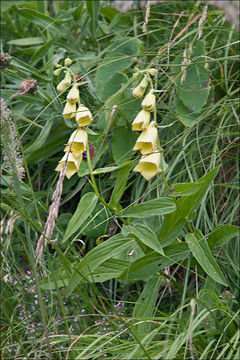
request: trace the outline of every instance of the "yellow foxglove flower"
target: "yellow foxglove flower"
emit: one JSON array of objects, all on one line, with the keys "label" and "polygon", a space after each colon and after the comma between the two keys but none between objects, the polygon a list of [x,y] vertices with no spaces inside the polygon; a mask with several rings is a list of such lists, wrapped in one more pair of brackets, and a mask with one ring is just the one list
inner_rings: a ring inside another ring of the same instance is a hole
[{"label": "yellow foxglove flower", "polygon": [[141,133],[137,140],[133,149],[134,150],[139,150],[143,155],[148,154],[152,152],[156,145],[158,133],[157,129],[154,124],[154,122],[152,122],[148,127],[148,128]]},{"label": "yellow foxglove flower", "polygon": [[144,76],[144,77],[139,84],[139,86],[140,88],[145,90],[146,89],[148,85],[148,81],[147,76]]},{"label": "yellow foxglove flower", "polygon": [[160,160],[160,154],[156,149],[154,152],[148,155],[144,156],[142,156],[139,162],[133,170],[133,171],[138,172],[140,172],[143,177],[148,181],[153,177],[158,174],[162,170],[159,168]]},{"label": "yellow foxglove flower", "polygon": [[66,103],[63,111],[63,115],[65,119],[68,119],[72,118],[76,116],[76,103],[70,103],[68,100],[67,103]]},{"label": "yellow foxglove flower", "polygon": [[144,110],[149,111],[155,110],[154,109],[156,105],[156,98],[153,92],[155,90],[150,90],[150,91],[144,98],[141,104]]},{"label": "yellow foxglove flower", "polygon": [[133,96],[140,99],[144,94],[145,90],[145,88],[142,88],[138,85],[137,87],[133,89],[132,94]]},{"label": "yellow foxglove flower", "polygon": [[79,94],[78,85],[74,84],[69,92],[67,96],[67,101],[69,101],[71,103],[76,103],[79,99]]},{"label": "yellow foxglove flower", "polygon": [[135,131],[141,131],[145,130],[149,126],[150,120],[150,112],[145,110],[141,110],[138,114],[134,120],[132,124],[132,130]]},{"label": "yellow foxglove flower", "polygon": [[65,90],[70,86],[71,82],[71,76],[69,72],[67,72],[64,79],[57,85],[57,91],[60,92],[61,92]]},{"label": "yellow foxglove flower", "polygon": [[88,135],[86,131],[82,129],[78,129],[74,131],[71,136],[66,147],[65,146],[64,152],[68,152],[71,145],[71,149],[70,151],[73,156],[77,159],[79,158],[84,151],[86,151],[86,148],[88,139]]},{"label": "yellow foxglove flower", "polygon": [[82,127],[87,125],[92,122],[92,115],[89,109],[83,105],[81,104],[78,108],[76,116],[76,120],[79,126]]},{"label": "yellow foxglove flower", "polygon": [[75,174],[79,168],[82,158],[82,156],[81,156],[77,159],[70,153],[66,153],[61,160],[60,160],[58,165],[55,170],[60,172],[64,165],[66,160],[67,160],[67,165],[66,176],[69,180],[71,177],[71,176]]}]

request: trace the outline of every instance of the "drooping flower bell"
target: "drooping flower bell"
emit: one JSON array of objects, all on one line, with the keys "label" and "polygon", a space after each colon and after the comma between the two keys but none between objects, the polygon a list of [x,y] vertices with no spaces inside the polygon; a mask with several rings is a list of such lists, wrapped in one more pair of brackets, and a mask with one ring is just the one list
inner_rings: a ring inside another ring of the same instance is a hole
[{"label": "drooping flower bell", "polygon": [[78,108],[76,116],[76,120],[79,126],[82,127],[87,125],[92,122],[92,115],[89,109],[83,105],[81,103]]},{"label": "drooping flower bell", "polygon": [[68,70],[67,72],[64,79],[57,85],[57,90],[58,92],[62,92],[68,88],[70,86],[71,82],[71,76]]},{"label": "drooping flower bell", "polygon": [[147,111],[153,111],[156,106],[156,96],[154,95],[154,91],[152,88],[149,92],[144,98],[141,104],[143,109]]},{"label": "drooping flower bell", "polygon": [[133,89],[132,94],[133,96],[137,98],[141,98],[143,96],[148,85],[148,81],[147,76],[144,76],[144,77],[136,88]]},{"label": "drooping flower bell", "polygon": [[157,69],[153,68],[149,68],[148,70],[147,68],[147,72],[152,76],[156,76],[157,72]]},{"label": "drooping flower bell", "polygon": [[72,155],[73,155],[75,159],[78,159],[86,149],[87,146],[88,136],[87,132],[84,130],[79,128],[72,133],[70,138],[68,142],[66,148],[65,146],[64,152],[68,152],[70,147],[71,147],[70,151]]},{"label": "drooping flower bell", "polygon": [[78,85],[76,84],[74,84],[69,92],[67,96],[67,101],[71,103],[76,103],[79,99],[79,94]]},{"label": "drooping flower bell", "polygon": [[69,180],[71,177],[71,176],[75,174],[79,168],[82,158],[82,156],[81,156],[77,159],[74,157],[72,153],[66,153],[61,160],[60,160],[58,165],[55,170],[57,171],[61,171],[61,170],[64,166],[66,159],[67,161],[67,165],[66,176]]},{"label": "drooping flower bell", "polygon": [[135,172],[140,172],[143,177],[148,181],[156,175],[161,172],[161,169],[159,168],[160,160],[160,155],[159,151],[155,149],[151,154],[146,155],[142,156],[139,162],[133,170]]},{"label": "drooping flower bell", "polygon": [[133,150],[139,150],[143,155],[148,154],[152,152],[156,145],[158,134],[158,132],[154,122],[151,122],[147,129],[143,131],[142,132],[138,138],[134,146]]},{"label": "drooping flower bell", "polygon": [[132,130],[135,131],[141,131],[145,130],[149,126],[150,120],[150,112],[145,110],[141,110],[138,114],[134,120],[132,124]]},{"label": "drooping flower bell", "polygon": [[67,119],[74,118],[76,116],[76,112],[77,108],[76,107],[76,103],[72,103],[68,101],[67,101],[64,108],[63,113],[64,118]]}]

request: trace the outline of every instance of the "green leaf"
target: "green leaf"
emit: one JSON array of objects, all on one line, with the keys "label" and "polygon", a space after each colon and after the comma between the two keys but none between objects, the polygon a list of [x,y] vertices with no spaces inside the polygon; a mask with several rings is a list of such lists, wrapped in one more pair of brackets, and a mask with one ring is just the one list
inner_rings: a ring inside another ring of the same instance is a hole
[{"label": "green leaf", "polygon": [[172,196],[189,196],[193,195],[201,188],[202,182],[197,182],[199,183],[181,183],[173,184],[172,189],[174,189],[175,190],[171,192]]},{"label": "green leaf", "polygon": [[163,250],[161,245],[157,237],[154,233],[148,226],[144,225],[137,224],[135,225],[129,225],[124,227],[126,232],[127,231],[136,236],[142,243],[146,245],[150,248],[163,255]]},{"label": "green leaf", "polygon": [[97,203],[98,199],[97,195],[94,193],[87,193],[82,197],[74,214],[72,218],[69,223],[64,236],[63,241],[64,242],[75,233],[79,229],[86,219],[90,216],[94,209]]},{"label": "green leaf", "polygon": [[44,42],[44,39],[41,37],[30,37],[28,38],[16,39],[8,41],[8,44],[22,46],[28,46],[33,45],[40,44]]},{"label": "green leaf", "polygon": [[121,169],[118,174],[117,177],[116,183],[112,192],[111,197],[109,203],[110,206],[115,207],[119,202],[125,190],[129,174],[134,165],[133,164],[129,164]]},{"label": "green leaf", "polygon": [[143,320],[147,320],[153,316],[154,308],[157,300],[160,286],[163,285],[163,279],[158,275],[153,275],[147,282],[143,290],[134,307],[133,312],[133,318],[137,318],[138,321],[142,319],[142,323],[138,324],[139,325],[134,326],[134,330],[135,334],[141,338],[145,337],[150,330],[151,324]]},{"label": "green leaf", "polygon": [[118,165],[122,164],[131,159],[134,153],[135,152],[131,149],[133,148],[137,138],[138,134],[135,133],[131,131],[131,129],[124,127],[118,127],[113,134],[111,143],[113,156],[114,160]]},{"label": "green leaf", "polygon": [[128,164],[129,166],[129,162],[118,166],[109,166],[102,168],[95,169],[93,172],[94,175],[102,174],[103,173],[107,173],[118,170],[122,168],[125,168]]},{"label": "green leaf", "polygon": [[55,38],[53,38],[47,42],[35,52],[31,58],[30,62],[33,67],[49,50],[52,46],[58,39],[56,36]]},{"label": "green leaf", "polygon": [[41,146],[45,144],[46,140],[47,139],[53,123],[53,117],[52,119],[48,120],[45,125],[41,132],[35,141],[29,146],[25,149],[25,153],[34,152],[32,151],[38,150]]},{"label": "green leaf", "polygon": [[11,62],[11,66],[15,66],[18,71],[18,69],[22,72],[27,76],[29,76],[29,74],[38,80],[46,82],[50,83],[49,82],[49,78],[43,75],[37,70],[32,66],[16,58],[13,58]]},{"label": "green leaf", "polygon": [[186,127],[190,127],[197,123],[199,121],[201,114],[201,112],[195,112],[186,107],[180,99],[178,95],[176,93],[175,100],[176,111],[179,116],[180,120]]},{"label": "green leaf", "polygon": [[199,206],[203,198],[206,194],[212,182],[216,176],[219,170],[219,167],[216,167],[200,179],[197,183],[201,186],[196,193],[190,196],[183,197],[175,202],[177,207],[175,211],[165,216],[164,219],[159,236],[159,238],[163,247],[167,245],[176,239],[181,233],[186,222],[186,218],[191,217],[195,211]]},{"label": "green leaf", "polygon": [[118,213],[119,216],[124,217],[144,218],[145,217],[161,215],[168,214],[174,211],[176,208],[174,201],[170,198],[162,197],[164,198],[160,198],[144,202],[138,205],[132,206],[128,208],[124,209]]},{"label": "green leaf", "polygon": [[149,277],[168,266],[177,263],[186,258],[189,254],[189,248],[185,242],[180,242],[176,241],[168,246],[164,248],[164,256],[154,251],[139,258],[131,264],[127,270],[125,270],[119,278],[121,280],[144,280]]},{"label": "green leaf", "polygon": [[94,272],[102,263],[111,258],[111,259],[118,254],[123,250],[128,248],[130,245],[135,243],[135,240],[132,238],[124,238],[121,234],[117,234],[98,246],[91,250],[85,257],[81,259],[80,263],[76,266],[74,274],[72,276],[68,287],[66,296],[69,296],[78,284],[80,282],[85,278]]},{"label": "green leaf", "polygon": [[185,238],[190,250],[195,258],[196,259],[203,269],[212,279],[221,284],[227,286],[227,283],[222,272],[219,267],[211,253],[211,252],[206,239],[202,233],[198,229],[193,233],[188,233]]},{"label": "green leaf", "polygon": [[121,80],[116,84],[114,79],[112,79],[116,73],[118,73],[127,68],[131,65],[132,61],[132,57],[139,53],[142,43],[139,39],[128,37],[123,37],[123,38],[115,40],[111,45],[104,50],[107,55],[102,63],[97,70],[95,79],[96,83],[96,93],[102,100],[106,100],[106,94],[103,93],[103,88],[109,86],[109,87],[114,86],[115,91],[121,88]]},{"label": "green leaf", "polygon": [[86,0],[87,10],[88,8],[88,13],[91,17],[91,23],[90,25],[92,34],[95,39],[96,37],[96,30],[98,27],[98,17],[101,3],[98,1]]},{"label": "green leaf", "polygon": [[239,232],[240,228],[238,226],[230,225],[218,225],[208,236],[208,244],[211,250],[214,247],[221,247],[224,245],[229,241],[234,238],[239,236]]},{"label": "green leaf", "polygon": [[22,16],[26,18],[31,22],[44,28],[44,30],[48,29],[49,30],[57,35],[64,35],[64,33],[60,26],[56,23],[54,19],[33,9],[25,8],[20,8],[16,7],[16,12]]}]

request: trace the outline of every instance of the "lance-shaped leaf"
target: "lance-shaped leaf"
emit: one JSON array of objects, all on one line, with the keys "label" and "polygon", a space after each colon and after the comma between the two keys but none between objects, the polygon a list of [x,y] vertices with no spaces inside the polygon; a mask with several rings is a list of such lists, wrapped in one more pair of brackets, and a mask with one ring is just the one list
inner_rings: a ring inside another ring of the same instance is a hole
[{"label": "lance-shaped leaf", "polygon": [[206,239],[202,233],[197,229],[194,233],[188,233],[185,238],[190,250],[195,258],[201,266],[203,269],[212,279],[221,284],[227,286],[227,283],[221,270],[213,256],[211,252]]},{"label": "lance-shaped leaf", "polygon": [[127,217],[142,218],[152,216],[168,214],[174,211],[176,208],[174,201],[170,198],[169,198],[164,197],[156,199],[147,201],[137,205],[133,206],[130,207],[119,212],[118,215],[122,217]]},{"label": "lance-shaped leaf", "polygon": [[129,225],[125,227],[125,230],[136,236],[142,243],[146,245],[150,248],[156,251],[161,254],[163,254],[163,250],[161,245],[157,237],[154,233],[147,225],[142,225],[138,224],[136,225]]}]

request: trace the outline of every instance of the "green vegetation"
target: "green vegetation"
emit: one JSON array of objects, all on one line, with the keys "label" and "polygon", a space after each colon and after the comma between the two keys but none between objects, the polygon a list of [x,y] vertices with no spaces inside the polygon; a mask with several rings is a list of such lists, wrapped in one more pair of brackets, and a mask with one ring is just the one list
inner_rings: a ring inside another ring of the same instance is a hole
[{"label": "green vegetation", "polygon": [[[111,1],[2,1],[1,88],[1,127],[2,139],[1,208],[1,359],[8,359],[159,359],[220,359],[239,359],[239,228],[238,140],[239,136],[239,68],[238,64],[239,34],[233,25],[227,22],[223,11],[199,1],[165,1],[143,8],[137,0],[127,12],[117,10]],[[132,150],[139,136],[149,129],[149,111],[153,131],[148,139],[150,145],[138,143],[137,151]],[[132,123],[144,106],[144,111],[132,127]],[[68,142],[75,129],[79,131],[74,139]]]}]

